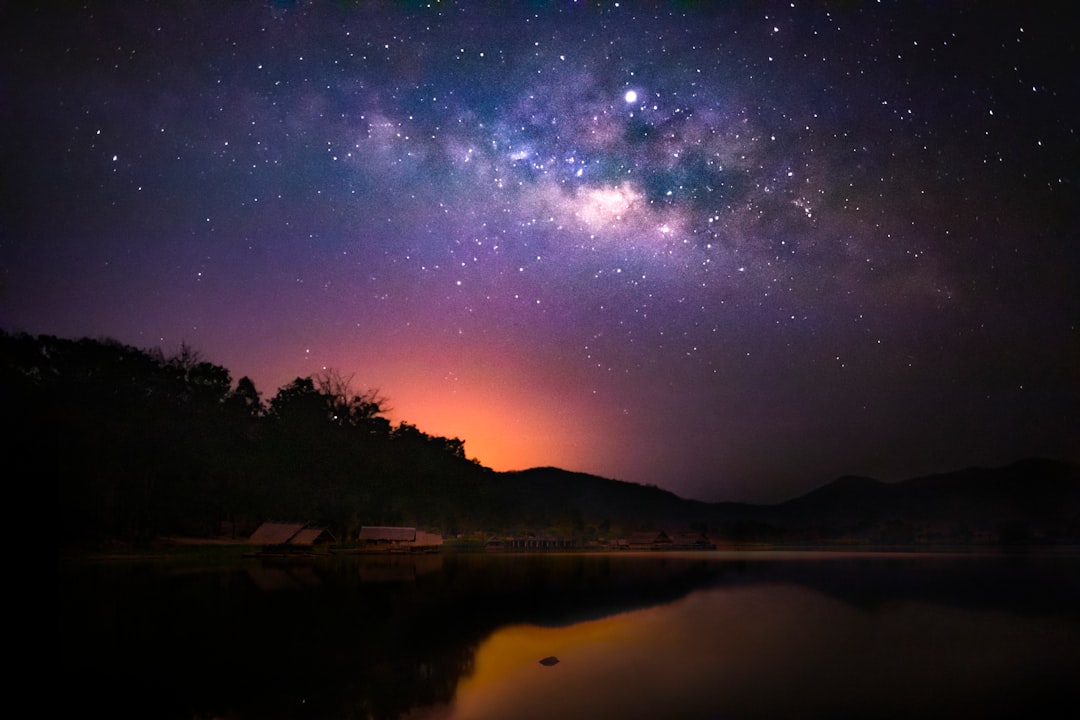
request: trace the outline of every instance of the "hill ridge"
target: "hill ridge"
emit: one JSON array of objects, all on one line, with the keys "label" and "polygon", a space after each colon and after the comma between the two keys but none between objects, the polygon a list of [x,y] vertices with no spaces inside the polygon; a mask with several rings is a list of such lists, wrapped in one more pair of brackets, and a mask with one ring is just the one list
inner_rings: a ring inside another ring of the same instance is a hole
[{"label": "hill ridge", "polygon": [[[524,492],[522,500],[556,512],[575,511],[584,522],[600,513],[621,514],[623,522],[632,526],[676,524],[682,528],[707,526],[730,540],[787,541],[851,541],[899,543],[916,542],[1052,542],[1080,542],[1080,467],[1062,459],[1026,458],[998,467],[971,467],[891,482],[855,475],[843,475],[802,495],[776,504],[707,502],[683,498],[661,488],[548,467],[498,474]],[[649,499],[648,508],[634,501]]]}]

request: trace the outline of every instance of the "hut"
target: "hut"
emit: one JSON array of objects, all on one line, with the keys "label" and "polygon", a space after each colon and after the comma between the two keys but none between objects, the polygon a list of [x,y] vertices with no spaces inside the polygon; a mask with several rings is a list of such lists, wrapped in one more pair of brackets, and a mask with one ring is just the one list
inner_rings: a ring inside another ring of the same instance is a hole
[{"label": "hut", "polygon": [[670,549],[673,543],[671,538],[664,530],[636,532],[629,537],[629,547],[633,550],[647,550]]},{"label": "hut", "polygon": [[716,546],[704,533],[692,531],[676,533],[672,539],[672,547],[680,549],[705,550],[715,549]]},{"label": "hut", "polygon": [[362,526],[358,538],[367,550],[382,550],[394,552],[410,552],[414,551],[425,552],[437,551],[441,546],[443,542],[442,536],[408,527],[374,526]]},{"label": "hut", "polygon": [[429,533],[421,530],[417,530],[413,545],[413,549],[421,551],[434,551],[440,549],[443,544],[443,539],[441,535],[436,533]]},{"label": "hut", "polygon": [[250,537],[248,543],[254,545],[260,545],[263,553],[296,553],[311,549],[314,545],[334,542],[335,538],[326,528],[297,522],[263,522]]},{"label": "hut", "polygon": [[332,534],[326,529],[322,527],[306,526],[289,540],[289,545],[302,546],[313,546],[319,544],[335,542],[335,540]]},{"label": "hut", "polygon": [[505,538],[503,542],[505,550],[533,552],[571,550],[577,548],[577,540],[573,538],[557,537],[527,533],[523,535]]},{"label": "hut", "polygon": [[285,545],[295,535],[306,526],[302,523],[278,522],[263,522],[249,538],[249,543],[254,545],[269,546]]}]

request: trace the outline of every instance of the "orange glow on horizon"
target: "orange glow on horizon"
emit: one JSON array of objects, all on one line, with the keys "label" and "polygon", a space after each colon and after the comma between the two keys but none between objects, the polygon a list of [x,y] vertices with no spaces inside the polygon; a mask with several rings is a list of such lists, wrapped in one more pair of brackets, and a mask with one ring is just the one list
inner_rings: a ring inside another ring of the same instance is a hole
[{"label": "orange glow on horizon", "polygon": [[383,399],[384,414],[392,423],[407,422],[430,435],[462,439],[467,456],[496,471],[520,470],[540,466],[556,466],[575,471],[591,471],[607,444],[597,407],[566,393],[557,368],[549,358],[523,357],[509,339],[501,348],[464,346],[430,335],[436,331],[428,329],[429,337],[403,336],[372,338],[372,346],[381,348],[376,356],[367,349],[341,349],[328,356],[312,356],[307,362],[262,369],[262,374],[280,378],[273,387],[258,385],[264,401],[269,402],[281,386],[300,376],[313,375],[329,367],[350,378],[353,392],[373,392]]},{"label": "orange glow on horizon", "polygon": [[466,455],[497,471],[517,470],[546,465],[567,465],[572,469],[585,461],[582,445],[588,434],[587,426],[571,408],[563,407],[549,393],[537,392],[526,386],[494,381],[490,378],[458,377],[450,388],[445,383],[422,376],[401,378],[394,385],[402,389],[388,394],[391,420],[395,423],[402,421],[412,423],[428,434],[456,438],[465,441]]}]

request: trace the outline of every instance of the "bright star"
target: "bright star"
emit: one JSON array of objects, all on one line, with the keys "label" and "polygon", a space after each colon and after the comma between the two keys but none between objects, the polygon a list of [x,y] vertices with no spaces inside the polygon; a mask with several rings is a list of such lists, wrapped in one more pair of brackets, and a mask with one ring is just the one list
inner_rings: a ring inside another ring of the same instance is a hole
[{"label": "bright star", "polygon": [[631,104],[636,102],[638,98],[637,92],[633,90],[628,90],[625,94],[625,99],[626,103]]}]

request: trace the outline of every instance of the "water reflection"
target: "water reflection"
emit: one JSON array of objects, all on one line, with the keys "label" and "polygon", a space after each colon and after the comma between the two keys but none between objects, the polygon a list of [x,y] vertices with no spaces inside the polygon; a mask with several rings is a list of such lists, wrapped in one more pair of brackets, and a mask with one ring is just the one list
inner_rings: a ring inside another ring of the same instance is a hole
[{"label": "water reflection", "polygon": [[[451,719],[520,718],[652,718],[1025,717],[1071,690],[1066,672],[1080,668],[1078,624],[1057,618],[1029,618],[907,602],[874,612],[859,610],[813,590],[790,584],[699,591],[675,603],[560,628],[515,626],[498,629],[476,652],[474,672],[459,684],[453,703],[420,717]],[[538,665],[537,658],[554,653],[561,662],[552,668]]]},{"label": "water reflection", "polygon": [[[1077,702],[1072,682],[1080,657],[1080,557],[977,557],[705,553],[701,554],[514,556],[480,555],[341,557],[292,565],[245,561],[233,567],[181,572],[157,563],[61,566],[59,589],[60,713],[106,711],[115,718],[513,718],[906,717],[1009,717],[1052,702]],[[560,663],[546,668],[537,661],[553,654]]]}]

